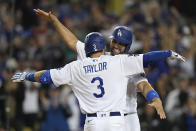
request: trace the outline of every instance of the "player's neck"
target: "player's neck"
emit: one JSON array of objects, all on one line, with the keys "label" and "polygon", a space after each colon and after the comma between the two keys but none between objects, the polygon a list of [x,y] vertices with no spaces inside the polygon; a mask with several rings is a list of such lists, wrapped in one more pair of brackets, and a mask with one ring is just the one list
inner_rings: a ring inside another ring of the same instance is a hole
[{"label": "player's neck", "polygon": [[97,52],[92,54],[91,57],[92,58],[96,58],[102,56],[100,55],[104,55],[105,51],[100,51],[102,52]]}]

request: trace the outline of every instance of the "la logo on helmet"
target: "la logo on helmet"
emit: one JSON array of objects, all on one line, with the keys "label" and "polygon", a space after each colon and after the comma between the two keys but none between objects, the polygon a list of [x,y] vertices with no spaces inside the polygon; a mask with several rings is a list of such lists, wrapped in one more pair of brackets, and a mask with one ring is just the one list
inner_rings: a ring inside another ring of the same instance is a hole
[{"label": "la logo on helmet", "polygon": [[117,34],[120,38],[122,35],[122,34],[120,30],[119,29]]}]

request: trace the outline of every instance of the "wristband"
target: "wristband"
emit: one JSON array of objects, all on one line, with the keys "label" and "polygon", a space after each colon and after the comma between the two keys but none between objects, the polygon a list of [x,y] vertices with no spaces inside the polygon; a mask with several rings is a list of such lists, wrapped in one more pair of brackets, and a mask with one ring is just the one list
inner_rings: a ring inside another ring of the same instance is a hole
[{"label": "wristband", "polygon": [[36,74],[32,73],[28,73],[25,75],[25,79],[30,81],[35,82],[34,75]]},{"label": "wristband", "polygon": [[147,102],[148,100],[151,104],[153,99],[153,98],[158,97],[156,98],[160,98],[158,94],[155,90],[150,90],[146,95]]}]

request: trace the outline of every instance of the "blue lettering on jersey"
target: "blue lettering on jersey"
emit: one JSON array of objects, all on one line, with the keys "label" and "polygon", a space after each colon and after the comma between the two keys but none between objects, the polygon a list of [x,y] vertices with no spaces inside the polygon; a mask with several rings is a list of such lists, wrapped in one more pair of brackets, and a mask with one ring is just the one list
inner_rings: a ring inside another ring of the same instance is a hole
[{"label": "blue lettering on jersey", "polygon": [[99,63],[95,65],[91,65],[83,66],[83,68],[86,74],[87,73],[92,73],[101,71],[106,70],[107,70],[107,62],[101,62],[103,63]]}]

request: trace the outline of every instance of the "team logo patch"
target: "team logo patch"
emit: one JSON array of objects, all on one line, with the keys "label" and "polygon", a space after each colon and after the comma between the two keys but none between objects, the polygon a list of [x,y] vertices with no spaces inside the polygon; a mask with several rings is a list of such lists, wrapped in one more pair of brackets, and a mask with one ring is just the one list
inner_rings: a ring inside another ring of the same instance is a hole
[{"label": "team logo patch", "polygon": [[97,62],[98,60],[97,59],[93,59],[93,62]]},{"label": "team logo patch", "polygon": [[93,43],[94,51],[97,51],[98,50],[95,43],[94,45]]},{"label": "team logo patch", "polygon": [[121,30],[120,31],[119,29],[117,34],[120,38],[122,35],[122,34]]}]

